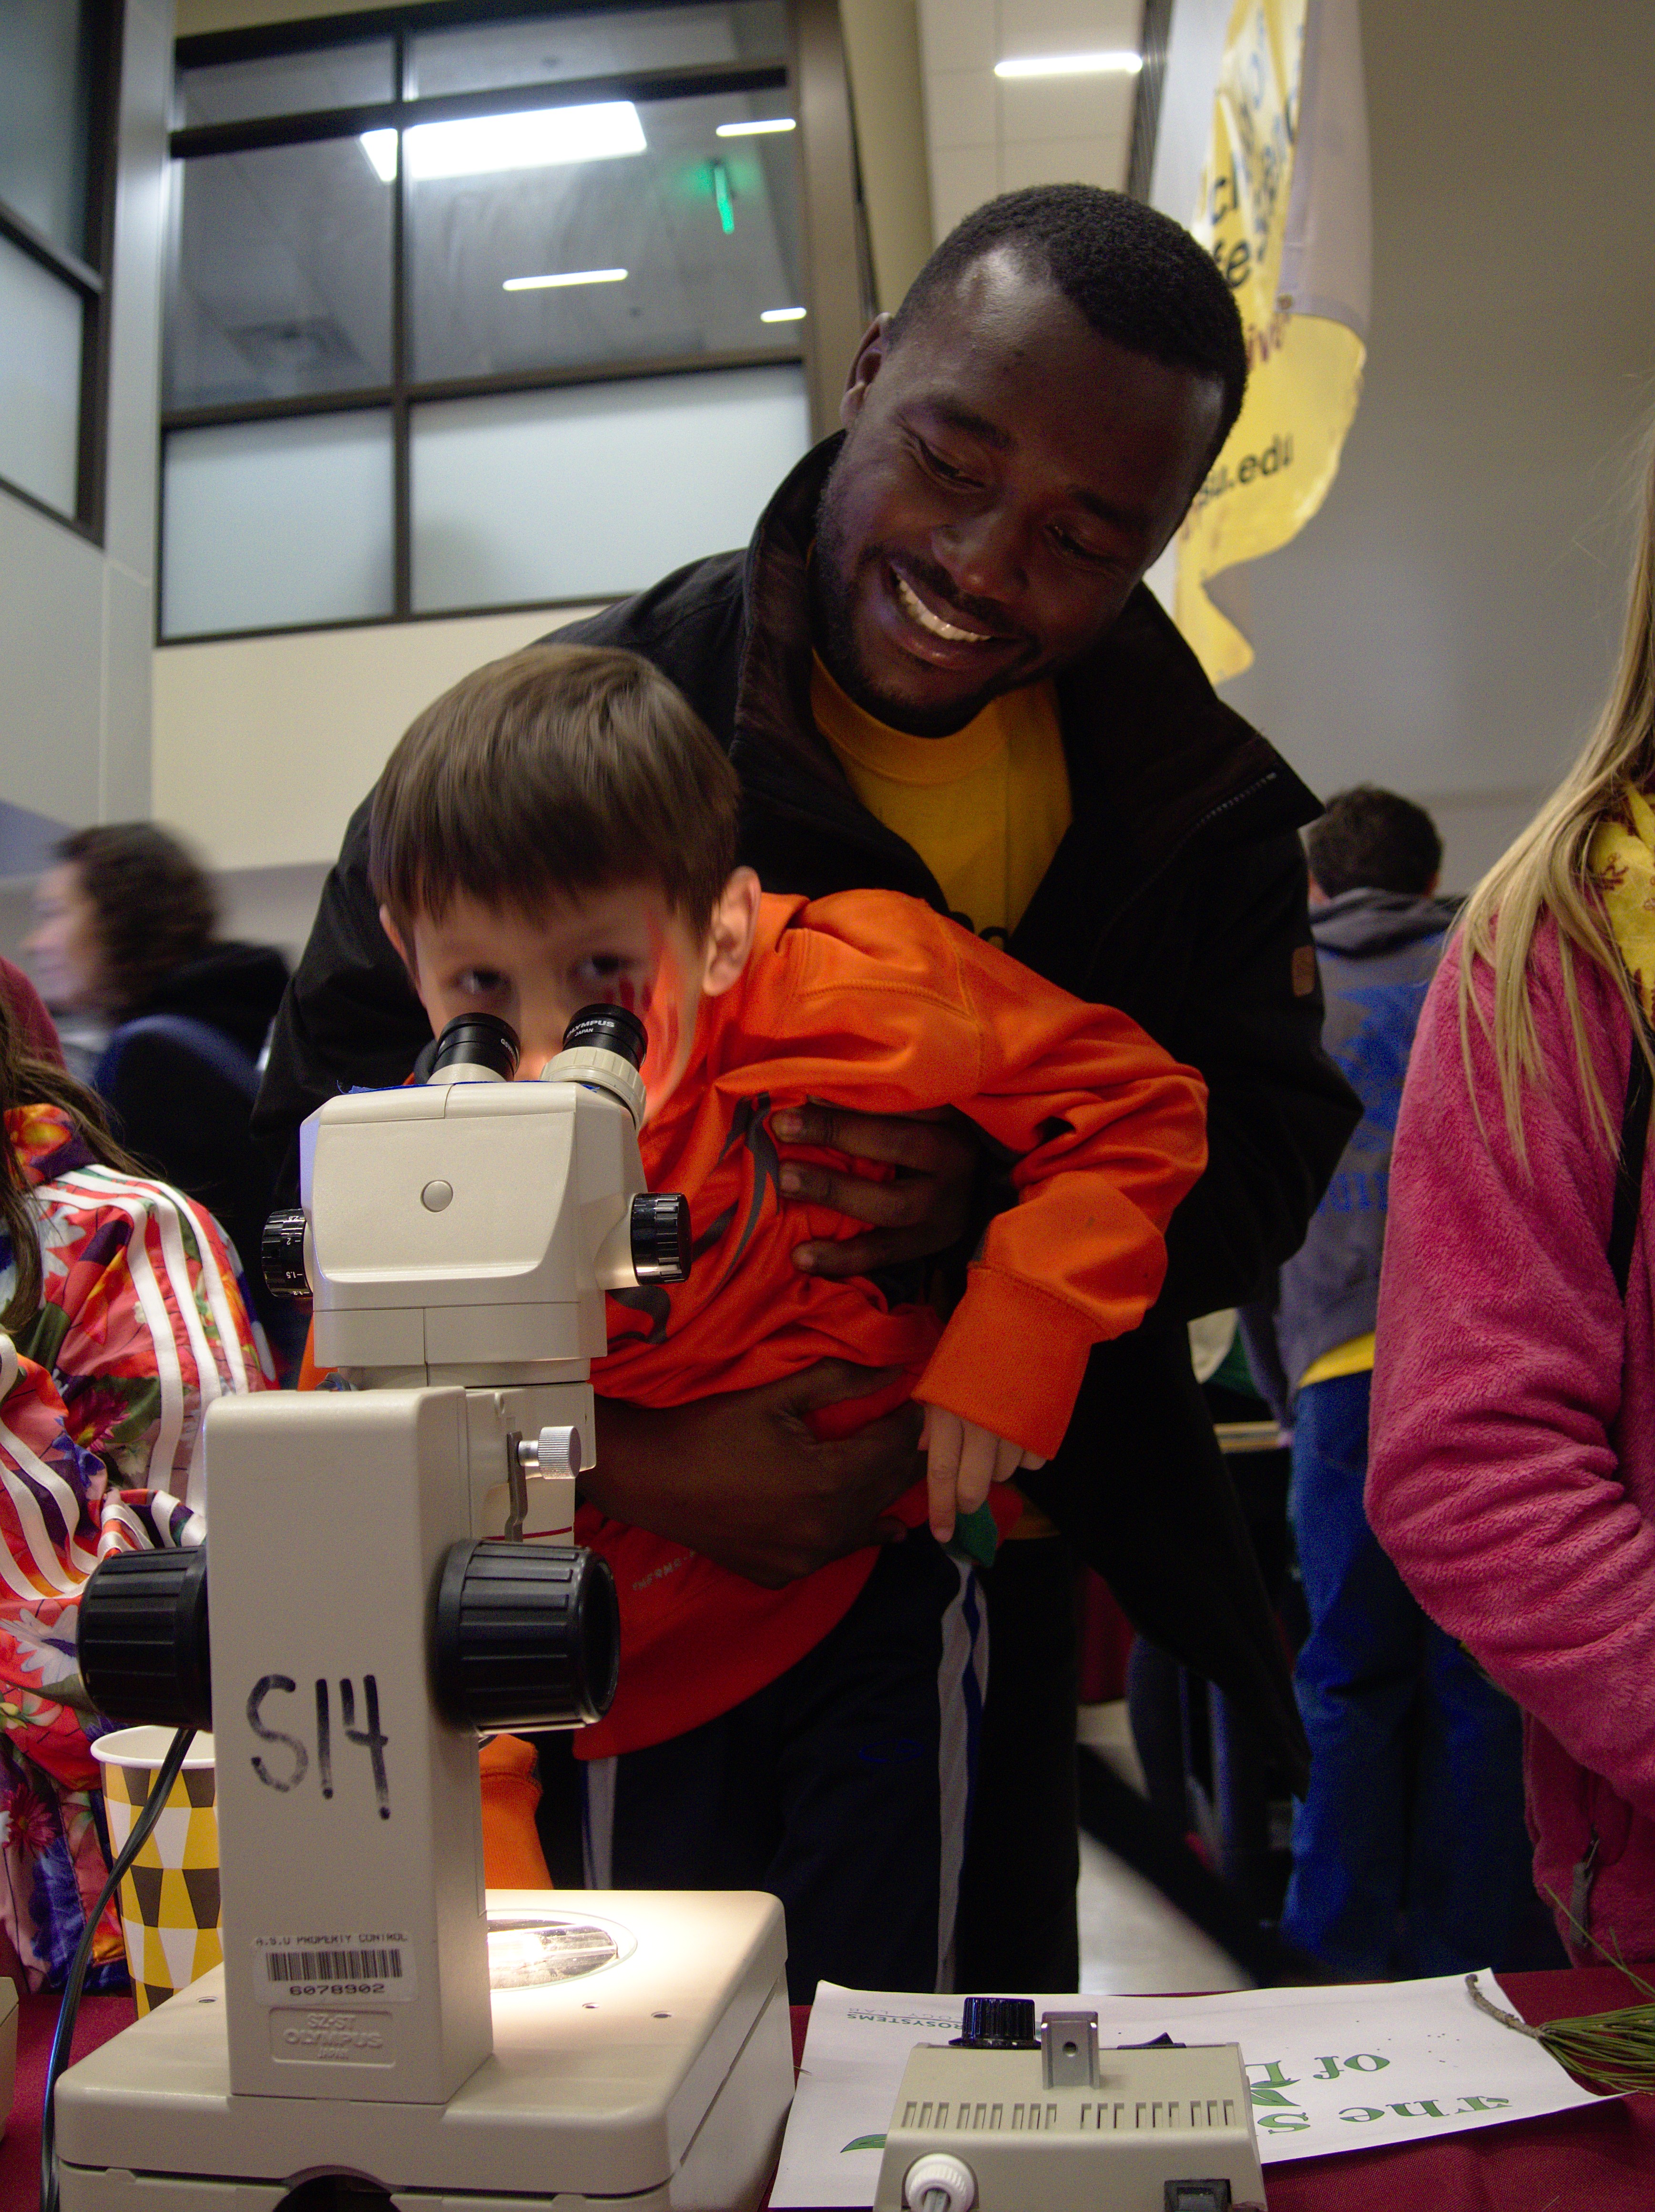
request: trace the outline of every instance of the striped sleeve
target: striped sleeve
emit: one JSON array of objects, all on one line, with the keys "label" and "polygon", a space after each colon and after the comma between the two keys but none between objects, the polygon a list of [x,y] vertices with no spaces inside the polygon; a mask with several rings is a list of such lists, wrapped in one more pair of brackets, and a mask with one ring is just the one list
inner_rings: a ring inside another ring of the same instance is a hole
[{"label": "striped sleeve", "polygon": [[37,1191],[45,1279],[42,1308],[23,1333],[24,1352],[0,1335],[0,1714],[13,1741],[63,1784],[85,1788],[96,1781],[85,1725],[54,1693],[76,1675],[74,1606],[98,1559],[112,1551],[199,1544],[204,1534],[202,1434],[206,1409],[221,1394],[274,1387],[266,1352],[239,1295],[233,1260],[209,1213],[166,1187],[91,1167],[70,1172]]}]

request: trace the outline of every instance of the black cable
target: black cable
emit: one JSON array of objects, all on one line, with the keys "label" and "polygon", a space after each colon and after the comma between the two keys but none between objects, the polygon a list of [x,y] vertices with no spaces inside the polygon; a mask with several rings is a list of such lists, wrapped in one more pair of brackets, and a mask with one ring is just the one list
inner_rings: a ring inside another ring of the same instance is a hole
[{"label": "black cable", "polygon": [[99,1923],[112,1896],[153,1831],[179,1773],[196,1731],[188,1727],[177,1731],[150,1787],[147,1800],[113,1865],[94,1906],[87,1916],[85,1927],[69,1972],[48,2060],[42,2112],[40,2186],[40,2212],[58,2212],[58,2195],[55,2134],[55,2087],[68,2063],[78,2008]]}]

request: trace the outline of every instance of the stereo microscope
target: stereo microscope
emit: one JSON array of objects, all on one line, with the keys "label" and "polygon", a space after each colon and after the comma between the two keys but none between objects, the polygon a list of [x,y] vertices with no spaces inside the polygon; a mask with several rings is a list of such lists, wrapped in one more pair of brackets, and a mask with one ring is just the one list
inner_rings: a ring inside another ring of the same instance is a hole
[{"label": "stereo microscope", "polygon": [[203,1551],[133,1554],[100,1566],[82,1599],[81,1667],[94,1703],[111,1717],[214,1729],[225,1963],[65,2073],[56,2092],[62,2212],[265,2212],[378,2196],[403,2208],[733,2212],[759,2202],[793,2087],[780,1905],[759,1893],[484,1892],[478,1735],[596,1720],[614,1694],[619,1620],[607,1566],[572,1546],[575,1477],[595,1461],[590,1363],[605,1351],[604,1291],[682,1275],[689,1250],[685,1202],[646,1191],[638,1149],[644,1030],[626,1010],[602,1006],[577,1017],[542,1079],[515,1082],[516,1041],[505,1024],[475,1015],[448,1025],[426,1082],[331,1098],[303,1127],[301,1207],[266,1232],[268,1269],[314,1299],[315,1358],[344,1388],[220,1398],[205,1425],[211,1534]]}]

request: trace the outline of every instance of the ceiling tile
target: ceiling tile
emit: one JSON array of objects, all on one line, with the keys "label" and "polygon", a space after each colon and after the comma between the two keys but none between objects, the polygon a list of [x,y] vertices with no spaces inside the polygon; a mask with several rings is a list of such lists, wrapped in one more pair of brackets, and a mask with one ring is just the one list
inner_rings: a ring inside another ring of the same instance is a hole
[{"label": "ceiling tile", "polygon": [[967,214],[997,194],[1000,188],[997,150],[993,144],[976,147],[933,149],[931,164],[934,232],[939,241]]},{"label": "ceiling tile", "polygon": [[999,105],[999,135],[1006,143],[1053,138],[1080,138],[1097,134],[1111,136],[1131,131],[1137,79],[1128,76],[1114,75],[1026,81],[995,81]]},{"label": "ceiling tile", "polygon": [[994,0],[919,0],[922,62],[927,69],[969,70],[991,68],[1000,52]]},{"label": "ceiling tile", "polygon": [[1130,136],[1119,137],[1093,137],[1009,143],[1001,148],[999,166],[1002,189],[1010,191],[1037,184],[1082,182],[1118,191],[1125,188],[1130,158]]},{"label": "ceiling tile", "polygon": [[1076,52],[1118,47],[1137,48],[1143,13],[1138,0],[1001,0],[997,9],[1001,51],[997,56]]},{"label": "ceiling tile", "polygon": [[997,138],[999,120],[996,97],[997,82],[988,70],[932,72],[925,79],[925,116],[930,145],[937,149],[992,143]]}]

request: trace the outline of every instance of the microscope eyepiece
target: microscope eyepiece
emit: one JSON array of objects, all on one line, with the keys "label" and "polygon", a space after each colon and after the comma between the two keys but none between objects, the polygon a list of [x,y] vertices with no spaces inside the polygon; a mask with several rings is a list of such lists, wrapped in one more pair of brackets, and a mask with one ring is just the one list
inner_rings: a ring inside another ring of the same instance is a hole
[{"label": "microscope eyepiece", "polygon": [[565,1050],[584,1048],[609,1051],[626,1060],[635,1069],[641,1069],[647,1047],[647,1036],[642,1021],[628,1009],[612,1004],[597,1004],[579,1010],[567,1026],[562,1044]]},{"label": "microscope eyepiece", "polygon": [[447,1024],[440,1038],[427,1083],[470,1079],[512,1081],[515,1076],[520,1054],[519,1037],[509,1024],[497,1016],[479,1012],[458,1016]]}]

